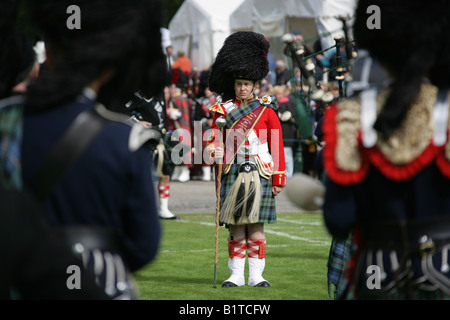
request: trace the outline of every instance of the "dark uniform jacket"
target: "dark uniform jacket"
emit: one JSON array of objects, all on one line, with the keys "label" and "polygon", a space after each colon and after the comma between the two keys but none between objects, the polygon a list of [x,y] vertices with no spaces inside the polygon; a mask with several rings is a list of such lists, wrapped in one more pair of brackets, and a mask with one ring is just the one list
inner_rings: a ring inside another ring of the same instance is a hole
[{"label": "dark uniform jacket", "polygon": [[[45,214],[53,226],[78,226],[82,225],[106,227],[117,230],[121,235],[124,259],[131,271],[137,270],[155,257],[159,243],[160,231],[151,168],[151,155],[145,146],[135,150],[130,150],[130,139],[131,126],[123,122],[112,122],[97,135],[76,162],[66,173],[46,203]],[[25,183],[31,178],[41,162],[78,114],[83,111],[94,107],[96,103],[82,94],[75,102],[38,112],[26,108],[24,119],[22,153],[23,179]]]}]

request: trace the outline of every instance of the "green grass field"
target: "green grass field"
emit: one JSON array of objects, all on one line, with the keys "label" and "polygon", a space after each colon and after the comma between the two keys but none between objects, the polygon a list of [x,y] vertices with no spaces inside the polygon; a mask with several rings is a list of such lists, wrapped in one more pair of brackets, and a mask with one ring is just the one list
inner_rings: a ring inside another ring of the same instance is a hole
[{"label": "green grass field", "polygon": [[[326,231],[321,213],[278,213],[278,223],[264,226],[267,241],[266,254],[266,266],[263,276],[272,283],[270,288],[255,288],[246,286],[235,288],[222,288],[220,283],[229,277],[227,245],[228,230],[220,226],[219,237],[219,261],[217,269],[217,288],[213,288],[214,276],[215,214],[182,214],[179,221],[162,221],[163,236],[159,254],[153,262],[135,274],[142,300],[328,300],[327,271],[326,265],[331,239]],[[246,265],[246,279],[249,272]]]}]

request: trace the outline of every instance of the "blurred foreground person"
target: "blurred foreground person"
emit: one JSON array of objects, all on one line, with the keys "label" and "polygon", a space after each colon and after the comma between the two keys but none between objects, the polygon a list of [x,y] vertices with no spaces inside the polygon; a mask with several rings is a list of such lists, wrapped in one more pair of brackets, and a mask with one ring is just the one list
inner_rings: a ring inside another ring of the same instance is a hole
[{"label": "blurred foreground person", "polygon": [[[442,0],[428,1],[426,6],[418,0],[378,1],[360,0],[357,7],[354,33],[358,46],[364,49],[385,68],[393,80],[389,88],[364,91],[357,97],[341,101],[326,111],[323,130],[326,144],[323,155],[327,177],[325,200],[323,207],[325,223],[330,233],[337,239],[346,239],[352,233],[352,254],[346,265],[340,298],[347,299],[448,299],[450,295],[450,270],[447,257],[450,246],[450,142],[448,138],[449,89],[450,55],[449,16],[450,2]],[[382,12],[378,17],[381,28],[369,29],[367,9],[375,3]]]},{"label": "blurred foreground person", "polygon": [[0,251],[2,255],[0,267],[0,300],[15,299],[110,299],[103,289],[96,285],[94,273],[87,270],[82,271],[79,267],[82,263],[80,257],[53,232],[42,213],[42,209],[31,192],[22,188],[21,168],[19,155],[22,129],[21,123],[23,107],[23,94],[26,90],[28,84],[35,80],[38,74],[39,64],[31,43],[23,32],[16,27],[15,23],[19,1],[10,1],[2,6],[0,17],[0,47],[9,49],[0,51],[0,122],[0,211]]},{"label": "blurred foreground person", "polygon": [[[74,249],[82,256],[84,266],[95,273],[96,279],[109,297],[117,299],[134,299],[139,296],[131,274],[154,259],[160,240],[160,228],[151,171],[152,160],[147,148],[142,145],[149,139],[143,126],[137,124],[133,126],[127,121],[127,117],[111,111],[120,111],[136,90],[143,87],[146,95],[152,96],[163,89],[164,83],[158,80],[158,74],[166,69],[161,47],[160,20],[160,5],[158,1],[134,0],[128,2],[96,0],[75,2],[79,9],[80,29],[68,29],[68,15],[66,11],[73,2],[56,0],[28,1],[31,14],[37,27],[43,32],[46,44],[47,59],[37,80],[27,88],[21,152],[24,185],[37,184],[37,190],[44,190],[57,172],[61,163],[56,159],[46,166],[55,169],[44,179],[38,179],[41,165],[50,154],[59,154],[62,158],[70,149],[55,148],[62,137],[70,136],[71,129],[78,123],[86,124],[87,131],[96,126],[102,127],[72,163],[71,167],[57,180],[56,186],[44,200],[44,214],[49,223],[58,230]],[[72,137],[75,141],[84,139],[87,133]]]}]

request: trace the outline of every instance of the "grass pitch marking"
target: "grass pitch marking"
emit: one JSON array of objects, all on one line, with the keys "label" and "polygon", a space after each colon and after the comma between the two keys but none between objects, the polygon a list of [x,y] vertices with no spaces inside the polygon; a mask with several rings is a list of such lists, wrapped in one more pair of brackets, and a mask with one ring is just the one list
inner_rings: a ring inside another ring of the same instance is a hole
[{"label": "grass pitch marking", "polygon": [[181,220],[176,220],[176,222],[189,223],[193,224],[197,224],[207,226],[216,226],[216,224],[214,223],[201,221],[197,221]]},{"label": "grass pitch marking", "polygon": [[319,226],[323,225],[323,222],[319,221],[308,221],[300,220],[302,221],[296,220],[292,220],[280,218],[277,218],[277,221],[290,223],[300,225],[304,225]]},{"label": "grass pitch marking", "polygon": [[[163,250],[159,251],[160,254],[171,253],[177,253],[175,254],[184,253],[191,253],[208,252],[212,252],[215,250],[213,249],[196,249],[194,250]],[[269,244],[265,246],[268,248],[276,248],[293,247],[297,247],[284,244],[280,245],[271,245]]]},{"label": "grass pitch marking", "polygon": [[[322,245],[327,246],[330,244],[329,241],[314,240],[309,238],[304,237],[300,237],[283,232],[276,231],[265,228],[264,232],[270,234],[278,236],[287,238],[291,240],[302,241],[310,243],[317,245]],[[296,224],[313,225],[322,225],[322,222],[313,222],[297,221],[285,219],[278,219],[278,221],[292,223]],[[215,226],[215,223],[208,222],[202,221],[176,220],[178,222],[201,225],[208,226]],[[207,250],[209,249],[204,249]]]},{"label": "grass pitch marking", "polygon": [[289,233],[280,232],[272,230],[265,229],[264,232],[270,234],[272,234],[278,236],[285,237],[291,240],[295,240],[302,241],[315,244],[316,245],[329,245],[329,243],[330,242],[326,241],[315,240],[303,237],[300,237],[288,234]]}]

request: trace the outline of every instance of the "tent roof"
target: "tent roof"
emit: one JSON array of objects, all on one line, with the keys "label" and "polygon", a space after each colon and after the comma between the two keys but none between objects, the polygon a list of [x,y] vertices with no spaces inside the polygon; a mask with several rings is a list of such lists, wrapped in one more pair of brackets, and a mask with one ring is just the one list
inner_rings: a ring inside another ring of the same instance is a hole
[{"label": "tent roof", "polygon": [[169,24],[170,33],[173,38],[192,34],[193,25],[198,24],[203,20],[204,23],[205,18],[209,21],[208,28],[212,31],[222,31],[229,32],[230,28],[229,18],[238,6],[242,4],[244,0],[185,0]]},{"label": "tent roof", "polygon": [[337,12],[341,15],[349,14],[353,15],[355,0],[279,0],[275,1],[271,0],[245,0],[235,11],[230,17],[230,21],[232,30],[238,30],[251,28],[253,26],[252,19],[281,16],[285,17],[304,18],[326,18],[334,16]]}]

